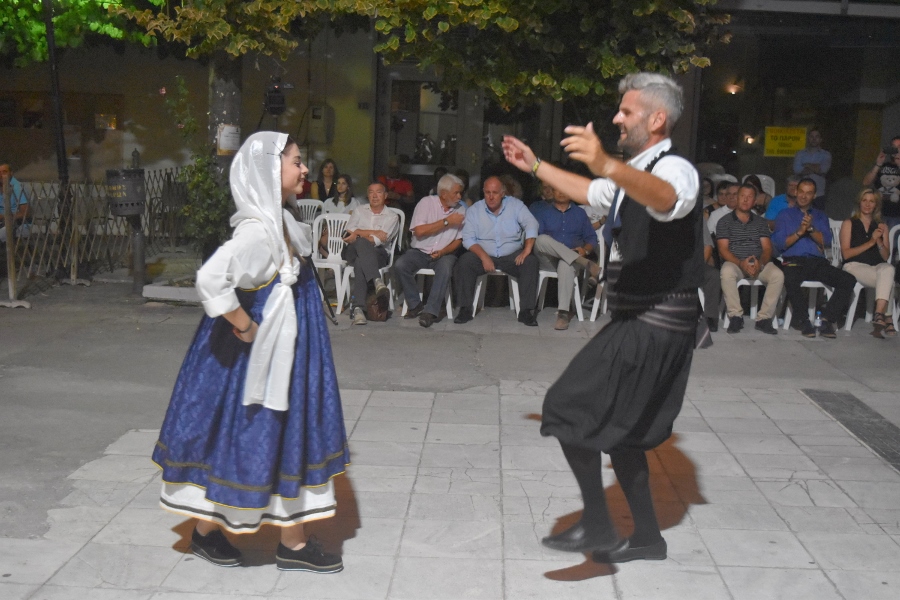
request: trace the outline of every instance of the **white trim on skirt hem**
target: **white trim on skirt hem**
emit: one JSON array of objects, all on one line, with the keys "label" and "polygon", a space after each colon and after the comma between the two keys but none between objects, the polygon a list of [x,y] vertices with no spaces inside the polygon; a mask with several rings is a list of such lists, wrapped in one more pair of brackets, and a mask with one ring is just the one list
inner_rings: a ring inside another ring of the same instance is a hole
[{"label": "white trim on skirt hem", "polygon": [[214,522],[230,532],[238,534],[256,532],[264,524],[286,526],[335,516],[336,504],[333,480],[329,480],[325,485],[313,487],[300,487],[300,497],[294,499],[273,495],[268,506],[264,508],[237,508],[214,503],[206,499],[204,488],[189,484],[175,484],[163,482],[160,499],[160,506],[166,510],[184,516]]}]

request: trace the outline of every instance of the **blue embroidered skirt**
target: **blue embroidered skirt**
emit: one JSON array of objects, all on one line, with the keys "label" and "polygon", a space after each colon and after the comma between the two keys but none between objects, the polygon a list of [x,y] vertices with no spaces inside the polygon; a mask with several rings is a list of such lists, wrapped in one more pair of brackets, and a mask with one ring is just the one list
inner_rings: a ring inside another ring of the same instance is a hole
[{"label": "blue embroidered skirt", "polygon": [[[231,324],[222,317],[202,319],[178,376],[152,460],[163,469],[162,506],[177,513],[213,521],[236,533],[254,531],[264,522],[286,525],[334,515],[335,505],[332,477],[343,472],[350,459],[329,335],[312,267],[304,265],[293,288],[298,324],[297,337],[287,411],[274,411],[258,405],[242,405],[245,376],[251,345],[236,339]],[[256,291],[237,290],[239,302],[257,323],[263,321],[262,310],[277,279]]]}]

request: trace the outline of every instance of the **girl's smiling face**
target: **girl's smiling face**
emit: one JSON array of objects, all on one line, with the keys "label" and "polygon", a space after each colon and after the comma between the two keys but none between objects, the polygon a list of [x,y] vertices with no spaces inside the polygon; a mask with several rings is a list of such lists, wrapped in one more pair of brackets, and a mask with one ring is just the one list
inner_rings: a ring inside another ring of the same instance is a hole
[{"label": "girl's smiling face", "polygon": [[296,144],[292,143],[282,153],[282,163],[281,167],[282,185],[282,203],[286,202],[291,197],[303,192],[303,186],[309,171],[305,164],[303,164],[299,148]]}]

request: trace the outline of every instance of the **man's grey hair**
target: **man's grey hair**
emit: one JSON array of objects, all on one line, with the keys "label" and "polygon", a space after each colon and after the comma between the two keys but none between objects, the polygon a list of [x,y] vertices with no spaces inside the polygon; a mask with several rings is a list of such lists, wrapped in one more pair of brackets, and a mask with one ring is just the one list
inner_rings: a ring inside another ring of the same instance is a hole
[{"label": "man's grey hair", "polygon": [[442,191],[451,191],[454,186],[459,186],[464,189],[465,186],[461,178],[449,173],[442,176],[439,180],[436,188],[438,193]]},{"label": "man's grey hair", "polygon": [[620,82],[618,89],[620,96],[629,91],[640,91],[642,100],[650,110],[663,110],[667,116],[666,122],[667,132],[671,131],[683,112],[683,90],[672,78],[656,73],[640,72],[626,75]]},{"label": "man's grey hair", "polygon": [[796,174],[792,174],[787,177],[786,181],[789,183],[797,183],[801,180],[801,176]]}]

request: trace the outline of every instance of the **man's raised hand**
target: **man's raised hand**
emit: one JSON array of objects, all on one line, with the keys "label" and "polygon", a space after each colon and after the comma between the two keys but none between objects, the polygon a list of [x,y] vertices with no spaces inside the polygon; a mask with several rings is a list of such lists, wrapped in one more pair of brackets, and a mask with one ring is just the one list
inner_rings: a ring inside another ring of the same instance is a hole
[{"label": "man's raised hand", "polygon": [[529,172],[531,171],[536,160],[536,156],[529,146],[513,136],[505,135],[501,144],[506,160],[511,164],[522,171]]}]

